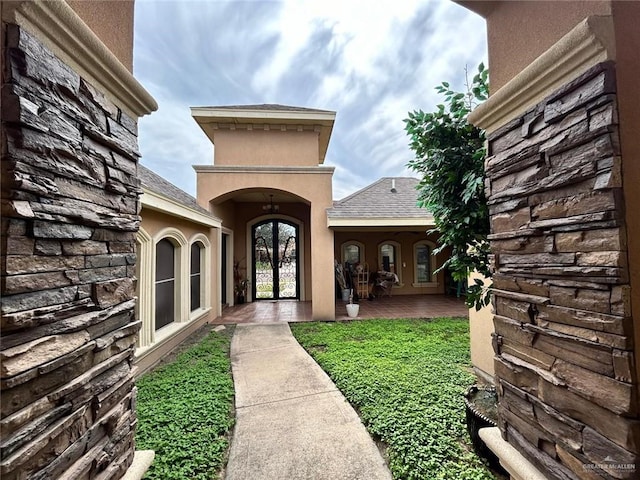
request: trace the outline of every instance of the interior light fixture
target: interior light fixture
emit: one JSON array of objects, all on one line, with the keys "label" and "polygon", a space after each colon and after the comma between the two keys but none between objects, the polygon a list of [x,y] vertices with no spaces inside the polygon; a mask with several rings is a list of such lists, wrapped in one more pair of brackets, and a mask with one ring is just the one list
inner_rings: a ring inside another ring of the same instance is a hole
[{"label": "interior light fixture", "polygon": [[263,211],[273,213],[275,213],[279,211],[279,205],[273,203],[273,194],[270,194],[270,201],[269,203],[262,206]]}]

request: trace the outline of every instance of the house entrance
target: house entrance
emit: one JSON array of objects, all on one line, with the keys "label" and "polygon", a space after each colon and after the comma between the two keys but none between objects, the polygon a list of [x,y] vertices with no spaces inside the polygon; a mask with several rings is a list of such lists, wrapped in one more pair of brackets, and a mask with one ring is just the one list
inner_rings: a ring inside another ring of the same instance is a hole
[{"label": "house entrance", "polygon": [[299,299],[300,295],[298,242],[299,236],[298,226],[285,220],[271,219],[255,224],[252,228],[252,246],[253,278],[252,287],[254,300],[272,299],[276,300],[283,299]]}]

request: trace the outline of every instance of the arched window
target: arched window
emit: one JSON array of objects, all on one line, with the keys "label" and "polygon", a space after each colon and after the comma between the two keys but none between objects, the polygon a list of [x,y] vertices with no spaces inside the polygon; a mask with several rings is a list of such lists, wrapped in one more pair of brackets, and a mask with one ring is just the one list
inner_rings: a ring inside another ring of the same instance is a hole
[{"label": "arched window", "polygon": [[163,238],[156,245],[156,267],[155,290],[155,331],[175,321],[176,308],[175,297],[176,280],[175,276],[176,264],[175,248],[173,243],[169,239]]},{"label": "arched window", "polygon": [[349,264],[364,263],[366,262],[365,257],[364,245],[362,243],[353,241],[343,243],[342,248],[342,264],[349,263]]},{"label": "arched window", "polygon": [[196,310],[202,306],[202,250],[203,246],[200,242],[196,242],[191,245],[190,254],[190,310],[192,311]]},{"label": "arched window", "polygon": [[414,244],[414,286],[426,286],[435,282],[433,275],[435,259],[432,254],[435,245],[431,242],[425,240]]},{"label": "arched window", "polygon": [[378,245],[378,254],[379,262],[378,269],[396,274],[401,283],[402,265],[400,243],[393,241],[386,241]]}]

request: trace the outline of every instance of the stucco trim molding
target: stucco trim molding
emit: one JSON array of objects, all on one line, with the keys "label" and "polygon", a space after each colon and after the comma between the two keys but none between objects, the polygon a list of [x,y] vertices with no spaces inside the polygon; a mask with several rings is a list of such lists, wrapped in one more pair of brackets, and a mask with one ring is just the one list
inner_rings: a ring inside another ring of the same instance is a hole
[{"label": "stucco trim molding", "polygon": [[376,217],[327,217],[327,225],[329,228],[344,227],[377,227],[381,226],[390,227],[402,227],[407,226],[424,228],[435,227],[433,217],[416,218]]},{"label": "stucco trim molding", "polygon": [[267,174],[333,174],[336,167],[324,166],[301,167],[297,166],[226,166],[204,165],[194,165],[193,168],[198,173],[235,173],[248,174],[252,173]]},{"label": "stucco trim molding", "polygon": [[594,65],[609,60],[615,60],[615,42],[612,16],[590,16],[585,19],[490,97],[487,101],[476,108],[468,117],[471,123],[491,133],[518,116],[556,90],[576,78]]},{"label": "stucco trim molding", "polygon": [[3,21],[10,23],[16,23],[35,35],[58,56],[75,69],[81,75],[130,115],[140,117],[158,109],[158,105],[154,99],[65,1],[30,0],[24,1],[5,2],[2,9]]},{"label": "stucco trim molding", "polygon": [[148,189],[143,188],[143,194],[140,200],[143,208],[154,210],[210,227],[217,228],[221,227],[222,222],[219,218],[205,214],[194,209],[189,208]]}]

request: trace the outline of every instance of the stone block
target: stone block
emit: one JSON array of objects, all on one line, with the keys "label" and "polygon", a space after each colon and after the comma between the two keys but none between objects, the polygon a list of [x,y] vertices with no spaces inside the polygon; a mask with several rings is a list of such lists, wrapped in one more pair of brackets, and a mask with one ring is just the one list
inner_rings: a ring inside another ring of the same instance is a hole
[{"label": "stone block", "polygon": [[67,275],[63,272],[48,272],[41,273],[17,275],[13,275],[5,277],[5,288],[3,294],[8,295],[33,291],[38,291],[54,287],[68,286],[73,283]]},{"label": "stone block", "polygon": [[42,364],[64,355],[80,347],[89,341],[89,333],[85,331],[75,332],[75,333],[56,335],[37,339],[19,346],[7,349],[0,352],[0,358],[2,362],[0,369],[3,378],[13,376],[31,369]]},{"label": "stone block", "polygon": [[45,272],[62,271],[70,269],[76,269],[84,267],[84,257],[78,256],[51,256],[29,255],[11,255],[6,257],[6,271],[7,275],[18,275],[32,273]]},{"label": "stone block", "polygon": [[535,220],[543,220],[605,211],[610,210],[614,210],[618,207],[619,201],[613,191],[610,190],[606,191],[593,191],[556,199],[535,205],[532,209],[531,217]]},{"label": "stone block", "polygon": [[581,451],[583,442],[582,439],[582,430],[585,426],[581,424],[576,428],[576,422],[570,418],[541,403],[534,406],[535,417],[540,428],[554,438],[558,444],[564,445],[575,451]]},{"label": "stone block", "polygon": [[109,307],[129,300],[133,298],[135,294],[135,289],[133,280],[130,278],[121,278],[104,282],[99,282],[94,284],[94,297],[96,304],[102,308]]},{"label": "stone block", "polygon": [[619,415],[635,415],[637,407],[634,389],[632,385],[614,379],[558,359],[552,368],[552,372],[566,384],[570,390],[598,405],[603,407]]},{"label": "stone block", "polygon": [[494,232],[517,231],[528,227],[528,225],[531,219],[529,206],[515,211],[493,215],[490,220],[491,222],[491,231]]},{"label": "stone block", "polygon": [[612,314],[619,315],[626,317],[631,317],[631,287],[628,285],[622,285],[618,286],[612,286],[611,289],[610,305]]},{"label": "stone block", "polygon": [[576,253],[576,265],[597,266],[626,267],[626,252],[614,251],[599,251],[597,252],[580,252]]},{"label": "stone block", "polygon": [[35,220],[33,228],[33,233],[36,238],[63,239],[80,239],[85,240],[90,238],[93,234],[93,229],[84,225],[55,223],[37,220]]},{"label": "stone block", "polygon": [[552,123],[559,120],[569,113],[587,104],[594,98],[607,94],[615,92],[615,77],[612,70],[604,70],[597,74],[585,80],[580,78],[568,85],[572,90],[565,94],[562,90],[556,94],[558,98],[547,103],[544,108],[544,120],[548,123]]},{"label": "stone block", "polygon": [[504,253],[499,256],[499,265],[527,265],[540,266],[538,265],[552,266],[573,265],[576,257],[573,253],[540,253],[504,254]]},{"label": "stone block", "polygon": [[551,286],[550,289],[550,298],[553,305],[569,307],[581,310],[590,311],[607,314],[611,313],[610,304],[610,296],[609,292],[598,290],[592,290]]},{"label": "stone block", "polygon": [[51,240],[37,239],[35,242],[34,252],[38,255],[58,256],[62,254],[62,249],[61,242],[57,240]]},{"label": "stone block", "polygon": [[[614,376],[612,353],[612,349],[601,346],[597,343],[571,337],[561,338],[558,334],[552,335],[538,334],[534,340],[533,347],[554,357],[559,358],[597,373],[611,377]],[[553,331],[545,329],[551,334]]]},{"label": "stone block", "polygon": [[7,239],[5,254],[8,255],[33,255],[34,251],[35,243],[35,239],[24,236],[8,236]]},{"label": "stone block", "polygon": [[79,270],[79,278],[82,283],[89,283],[102,282],[120,278],[125,278],[127,275],[127,271],[125,266],[114,267],[94,268],[89,269]]},{"label": "stone block", "polygon": [[541,279],[535,279],[512,276],[501,273],[495,273],[493,277],[494,288],[501,290],[516,292],[548,298],[549,294],[549,288],[545,281]]},{"label": "stone block", "polygon": [[66,241],[62,242],[62,249],[65,255],[97,255],[106,254],[108,251],[106,242],[101,242],[90,240],[83,240],[79,241]]},{"label": "stone block", "polygon": [[2,314],[9,314],[25,310],[31,310],[52,305],[63,304],[74,301],[79,288],[75,286],[69,286],[34,292],[5,296],[2,303]]},{"label": "stone block", "polygon": [[496,314],[505,317],[507,317],[522,323],[528,323],[533,321],[533,316],[530,302],[518,301],[504,297],[496,296],[495,301]]},{"label": "stone block", "polygon": [[553,355],[550,355],[538,349],[503,339],[503,343],[501,349],[501,353],[504,358],[516,357],[529,364],[548,371],[550,370],[556,359]]},{"label": "stone block", "polygon": [[537,324],[539,327],[580,339],[614,348],[623,349],[632,349],[633,343],[632,337],[617,335],[591,329],[547,321],[538,319]]},{"label": "stone block", "polygon": [[109,253],[115,253],[113,254],[124,253],[135,253],[135,242],[128,242],[112,241],[108,243],[108,247]]},{"label": "stone block", "polygon": [[616,380],[623,382],[633,384],[636,378],[636,372],[633,352],[629,351],[614,350],[612,357]]},{"label": "stone block", "polygon": [[497,378],[507,382],[515,386],[532,395],[537,395],[538,383],[538,377],[535,372],[507,361],[500,357],[494,357],[494,366]]},{"label": "stone block", "polygon": [[532,346],[536,334],[523,328],[523,324],[508,317],[497,315],[493,317],[495,333],[514,342],[527,346]]},{"label": "stone block", "polygon": [[623,336],[632,335],[632,331],[631,322],[629,318],[617,315],[611,315],[555,305],[542,305],[538,307],[538,316],[537,318],[539,322],[546,321],[565,324],[592,330],[599,332],[604,332]]}]

